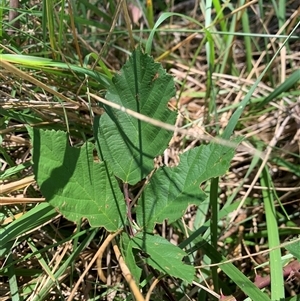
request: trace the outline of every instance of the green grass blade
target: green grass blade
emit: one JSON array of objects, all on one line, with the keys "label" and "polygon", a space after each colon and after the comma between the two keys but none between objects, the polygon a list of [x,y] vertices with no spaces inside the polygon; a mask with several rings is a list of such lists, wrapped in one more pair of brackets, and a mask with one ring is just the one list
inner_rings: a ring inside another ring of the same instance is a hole
[{"label": "green grass blade", "polygon": [[229,31],[228,34],[227,32],[228,36],[224,36],[223,41],[224,39],[223,46],[225,50],[225,51],[223,55],[222,62],[221,66],[218,68],[217,72],[222,73],[222,74],[227,72],[225,71],[228,66],[228,64],[232,65],[231,60],[232,46],[236,35],[235,31],[237,19],[237,15],[235,14],[234,14],[230,23]]},{"label": "green grass blade", "polygon": [[202,24],[198,22],[194,19],[185,15],[177,13],[171,13],[167,12],[160,15],[162,16],[159,17],[150,33],[149,37],[146,43],[145,50],[146,53],[149,54],[151,53],[151,48],[156,30],[167,18],[175,16],[182,17],[180,18],[186,19],[196,24],[202,28],[203,28],[203,29],[206,35],[210,35],[209,31],[208,30],[204,28]]},{"label": "green grass blade", "polygon": [[54,26],[54,16],[53,9],[54,5],[53,0],[47,0],[46,3],[46,8],[48,33],[51,47],[54,58],[56,56],[54,52],[56,49],[55,29]]},{"label": "green grass blade", "polygon": [[261,178],[261,187],[267,187],[268,189],[262,191],[263,199],[265,208],[265,212],[267,225],[269,246],[270,249],[275,248],[270,251],[270,265],[271,287],[271,300],[282,300],[284,297],[284,285],[282,272],[281,257],[281,251],[278,247],[280,243],[277,220],[276,219],[276,213],[274,203],[274,198],[271,189],[271,181],[270,176],[267,169],[264,167]]},{"label": "green grass blade", "polygon": [[[293,35],[293,34],[299,26],[300,24],[300,20],[290,34],[288,38],[284,41],[282,45],[276,52],[269,63],[258,78],[257,79],[254,84],[250,89],[240,104],[238,108],[234,113],[230,119],[226,128],[222,136],[225,139],[229,139],[233,132],[237,124],[240,117],[244,110],[244,109],[250,100],[253,93],[262,79],[265,74],[272,64],[275,59],[289,39],[289,37]],[[298,72],[300,72],[299,69]]]},{"label": "green grass blade", "polygon": [[55,281],[55,278],[48,264],[44,258],[43,257],[41,253],[36,247],[34,243],[30,237],[27,239],[27,243],[30,248],[32,251],[32,252],[36,254],[35,256],[41,266],[46,274],[54,281]]},{"label": "green grass blade", "polygon": [[[99,9],[98,8],[97,6],[91,3],[87,0],[79,0],[81,1],[77,1],[86,7],[86,9],[90,10],[100,19],[102,19],[109,24],[112,22],[112,18],[109,14],[107,11],[107,13]],[[99,25],[101,25],[100,23]]]},{"label": "green grass blade", "polygon": [[276,17],[278,21],[278,25],[279,29],[283,27],[286,19],[286,6],[287,4],[285,0],[278,1],[272,0],[272,4],[275,11]]},{"label": "green grass blade", "polygon": [[[21,262],[25,262],[26,260],[30,259],[34,256],[35,256],[39,255],[36,253],[44,253],[51,249],[62,245],[62,244],[70,242],[72,240],[76,241],[75,240],[80,238],[81,237],[85,237],[89,234],[90,230],[91,229],[85,230],[84,230],[78,233],[72,235],[57,242],[50,245],[48,245],[44,248],[40,249],[39,248],[37,252],[30,253],[25,256],[13,261],[14,262],[8,263],[0,269],[0,276],[8,274],[8,270],[11,266],[12,265],[17,264]],[[27,273],[32,274],[36,274],[34,273],[40,274],[40,270],[33,270]],[[9,252],[8,250],[5,254],[0,253],[0,256],[3,256]],[[12,246],[14,242],[14,241],[7,243]],[[25,240],[28,238],[25,236],[21,239]],[[21,242],[22,242],[22,240],[18,240],[17,244]],[[18,271],[22,271],[18,269],[17,272],[16,270],[18,276]],[[11,246],[10,249],[12,248]]]},{"label": "green grass blade", "polygon": [[[211,36],[212,35],[207,35],[207,41],[205,45],[206,51],[206,58],[208,65],[207,80],[206,87],[206,91],[205,102],[207,107],[207,104],[209,108],[209,112],[208,117],[212,111],[215,111],[216,105],[215,101],[211,97],[211,93],[213,88],[213,84],[212,75],[214,71],[215,61],[215,54],[214,47],[215,49],[214,41]],[[207,28],[211,25],[212,19],[211,21],[212,9],[212,1],[210,0],[206,1],[205,10],[205,28]]]},{"label": "green grass blade", "polygon": [[300,177],[300,165],[295,164],[286,160],[283,158],[279,157],[275,157],[272,161],[276,163],[278,165],[285,168],[285,169],[294,174],[298,177]]},{"label": "green grass blade", "polygon": [[4,0],[1,0],[0,3],[0,38],[2,37],[2,33],[3,29],[2,30],[3,18],[3,14]]},{"label": "green grass blade", "polygon": [[[14,266],[13,263],[8,270],[8,279],[10,290],[11,300],[14,301],[19,301],[23,300],[20,296],[18,290],[18,286],[17,279]],[[12,253],[10,253],[7,258],[7,263],[12,263],[13,259],[12,258]]]},{"label": "green grass blade", "polygon": [[43,39],[44,53],[46,50],[46,44],[48,43],[47,38],[47,4],[46,2],[48,1],[43,1],[42,6],[42,33]]},{"label": "green grass blade", "polygon": [[[181,248],[185,248],[189,245],[191,244],[195,244],[204,239],[208,236],[210,235],[210,228],[209,230],[210,224],[210,220],[208,220],[194,231],[190,233],[188,237],[179,244],[180,249]],[[219,219],[225,218],[229,213],[237,209],[238,205],[238,203],[236,202],[226,207],[228,208],[222,208],[219,213]],[[207,236],[203,235],[204,231],[208,232]],[[192,250],[188,250],[188,253],[195,251],[193,248]]]},{"label": "green grass blade", "polygon": [[[218,214],[219,210],[218,199],[219,178],[213,178],[211,181],[210,197],[211,215],[211,222],[210,226],[211,234],[211,243],[214,248],[217,249],[218,241],[218,226],[219,218]],[[215,291],[219,291],[219,283],[218,270],[218,266],[216,266],[211,268],[212,273],[212,277]]]},{"label": "green grass blade", "polygon": [[[246,63],[247,71],[249,74],[252,68],[252,56],[253,58],[252,50],[251,39],[249,35],[245,35],[244,37],[246,56]],[[247,12],[247,10],[245,9],[242,14],[242,22],[243,32],[245,33],[249,33],[251,32],[250,28],[249,15]]]},{"label": "green grass blade", "polygon": [[[55,279],[57,279],[62,276],[62,274],[66,271],[67,267],[71,265],[72,263],[86,247],[92,240],[95,236],[97,234],[98,230],[96,227],[82,242],[74,251],[74,252],[69,255],[71,256],[66,257],[66,259],[55,274],[54,275]],[[32,300],[33,301],[47,300],[46,297],[53,286],[54,286],[55,282],[50,278],[48,278],[46,284],[44,284],[42,289],[41,290],[37,296],[36,294]]]},{"label": "green grass blade", "polygon": [[214,6],[217,14],[216,18],[213,23],[216,23],[218,20],[221,28],[221,31],[225,32],[229,32],[228,31],[225,20],[223,11],[226,6],[224,3],[222,6],[219,0],[212,0]]},{"label": "green grass blade", "polygon": [[266,105],[271,101],[278,97],[284,92],[286,92],[293,87],[296,83],[300,81],[300,69],[294,71],[285,81],[272,92],[259,104],[258,108],[260,108]]},{"label": "green grass blade", "polygon": [[10,224],[0,233],[0,248],[4,247],[8,242],[25,233],[33,229],[50,220],[57,215],[57,213],[54,208],[47,203],[42,203],[37,206],[26,213],[21,217]]},{"label": "green grass blade", "polygon": [[148,39],[146,43],[145,49],[145,53],[149,54],[150,56],[151,52],[151,49],[153,41],[153,40],[155,33],[156,30],[160,25],[162,23],[168,18],[174,15],[173,13],[163,13],[156,22],[151,31]]},{"label": "green grass blade", "polygon": [[215,248],[205,241],[201,239],[202,241],[201,247],[210,258],[215,262],[220,262],[219,268],[234,282],[235,282],[238,287],[253,300],[258,301],[270,301],[269,297],[258,289],[242,272],[231,263],[222,264],[222,261],[227,261],[221,255]]},{"label": "green grass blade", "polygon": [[[59,24],[58,41],[58,48],[61,49],[62,49],[63,35],[64,29],[65,31],[64,22],[64,10],[62,9],[59,14]],[[60,3],[61,7],[65,7],[65,0],[62,0],[61,5]]]},{"label": "green grass blade", "polygon": [[[5,60],[5,61],[14,63],[19,64],[23,67],[34,68],[45,71],[50,73],[55,72],[59,72],[56,68],[60,68],[64,70],[71,70],[75,72],[85,76],[85,75],[89,76],[95,80],[106,88],[110,86],[111,82],[110,78],[105,74],[86,68],[81,67],[73,64],[68,64],[55,61],[50,59],[32,56],[23,55],[5,54],[1,54],[1,60]],[[107,70],[102,70],[106,73],[107,73]]]}]

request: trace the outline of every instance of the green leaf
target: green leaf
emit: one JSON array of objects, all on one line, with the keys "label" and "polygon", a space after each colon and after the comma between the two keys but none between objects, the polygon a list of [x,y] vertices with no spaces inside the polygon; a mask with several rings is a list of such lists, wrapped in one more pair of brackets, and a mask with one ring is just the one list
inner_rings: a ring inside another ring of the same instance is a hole
[{"label": "green leaf", "polygon": [[57,214],[53,208],[49,204],[45,203],[41,203],[28,211],[23,215],[19,218],[15,220],[11,223],[0,229],[0,257],[4,256],[4,255],[9,253],[9,249],[11,248],[14,241],[18,236],[22,236],[24,233],[29,232],[33,229],[47,222],[56,216]]},{"label": "green leaf", "polygon": [[[240,271],[237,267],[235,267],[233,263],[227,261],[227,259],[221,255],[218,251],[200,236],[199,239],[201,245],[200,249],[210,258],[215,262],[219,262],[219,267],[240,289],[254,301],[271,301],[271,299],[264,293],[251,281],[246,277],[244,273]],[[226,260],[226,263],[221,262]]]},{"label": "green leaf", "polygon": [[258,107],[260,108],[264,106],[278,97],[284,92],[289,91],[289,89],[290,89],[299,82],[300,78],[300,71],[299,69],[293,72],[287,79],[272,92],[260,103]]},{"label": "green leaf", "polygon": [[[8,62],[12,62],[22,66],[23,67],[32,69],[33,68],[39,68],[39,70],[45,70],[45,72],[51,73],[59,69],[66,70],[71,70],[75,72],[85,76],[89,76],[94,79],[105,88],[109,87],[110,83],[110,77],[105,74],[98,72],[92,70],[88,68],[84,68],[76,65],[54,61],[50,59],[46,58],[31,56],[27,55],[5,54],[1,54],[1,59],[2,59]],[[20,110],[17,112],[21,114]]]},{"label": "green leaf", "polygon": [[283,167],[289,171],[289,172],[293,173],[298,177],[300,177],[300,165],[294,163],[284,159],[284,158],[279,157],[275,157],[271,159],[273,160],[272,161],[278,165]]},{"label": "green leaf", "polygon": [[[31,164],[30,162],[26,162],[22,164],[19,164],[8,169],[3,171],[0,171],[0,179],[1,181],[13,176],[14,175],[31,166]],[[3,151],[1,146],[0,148],[0,152],[3,156]]]},{"label": "green leaf", "polygon": [[146,187],[142,196],[141,202],[137,209],[137,215],[140,226],[152,229],[156,223],[162,223],[166,218],[171,223],[179,219],[184,213],[188,205],[193,204],[200,204],[206,198],[206,194],[200,189],[200,184],[205,181],[211,178],[223,175],[229,167],[232,158],[234,154],[234,149],[215,144],[209,144],[194,148],[180,156],[180,162],[178,166],[173,168],[167,167],[160,168],[152,177],[149,183]]},{"label": "green leaf", "polygon": [[[173,134],[165,129],[160,128],[139,120],[121,111],[105,106],[106,113],[101,116],[100,121],[96,119],[94,126],[98,141],[97,145],[101,158],[109,163],[115,175],[126,183],[135,184],[148,175],[154,167],[153,163],[153,159],[164,151]],[[120,73],[114,77],[106,95],[106,99],[132,110],[150,117],[170,124],[174,124],[176,119],[176,113],[171,111],[167,107],[167,103],[175,94],[174,79],[168,75],[159,63],[155,63],[152,57],[143,53],[139,48],[132,53],[132,55],[129,60],[123,67]]]},{"label": "green leaf", "polygon": [[149,255],[149,257],[145,256],[144,261],[148,264],[162,273],[179,278],[188,282],[188,283],[192,283],[194,276],[195,270],[193,266],[188,265],[184,264],[182,260],[187,254],[181,249],[160,236],[154,235],[149,234],[144,232],[138,234],[132,238],[132,246]]},{"label": "green leaf", "polygon": [[[57,268],[57,269],[54,274],[54,279],[58,279],[62,277],[62,276],[66,271],[76,260],[80,255],[83,250],[86,250],[87,247],[91,242],[94,238],[97,233],[98,233],[98,229],[94,229],[89,234],[88,232],[86,236],[84,236],[82,241],[80,241],[78,245],[73,245],[73,251],[68,254]],[[58,284],[54,282],[53,281],[49,276],[47,280],[41,288],[38,294],[34,294],[33,298],[30,299],[33,301],[49,300],[50,297],[48,296],[52,291],[58,287]]]},{"label": "green leaf", "polygon": [[300,260],[300,243],[299,239],[296,239],[294,243],[291,244],[286,246],[285,248],[294,256],[298,259],[299,262]]},{"label": "green leaf", "polygon": [[294,296],[290,298],[287,298],[284,300],[289,301],[300,301],[300,294],[296,295],[298,296]]},{"label": "green leaf", "polygon": [[93,152],[94,146],[89,143],[84,144],[81,148],[70,147],[66,133],[61,131],[48,131],[34,129],[32,134],[33,136],[33,151],[34,173],[41,190],[47,201],[68,219],[76,222],[80,219],[86,217],[92,227],[104,227],[109,231],[115,231],[121,227],[126,214],[125,202],[116,180],[105,162],[95,163],[93,160]]}]

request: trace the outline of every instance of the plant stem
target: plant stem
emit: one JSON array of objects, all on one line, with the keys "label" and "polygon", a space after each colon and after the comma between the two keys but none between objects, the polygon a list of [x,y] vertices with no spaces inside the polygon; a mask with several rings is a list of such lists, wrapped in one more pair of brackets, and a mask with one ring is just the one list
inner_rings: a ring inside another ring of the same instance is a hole
[{"label": "plant stem", "polygon": [[[218,236],[218,188],[219,178],[213,178],[211,181],[210,195],[211,213],[211,222],[210,226],[211,230],[211,244],[216,250],[217,248]],[[217,269],[219,267],[215,266],[211,268],[214,287],[214,292],[219,292],[219,285]],[[212,262],[215,263],[217,262]]]}]

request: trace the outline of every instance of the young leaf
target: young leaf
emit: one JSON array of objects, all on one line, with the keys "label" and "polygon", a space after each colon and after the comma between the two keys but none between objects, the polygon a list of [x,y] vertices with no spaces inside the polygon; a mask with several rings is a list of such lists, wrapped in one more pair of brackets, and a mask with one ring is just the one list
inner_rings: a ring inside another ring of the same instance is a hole
[{"label": "young leaf", "polygon": [[193,204],[200,204],[206,197],[205,193],[199,187],[201,183],[211,178],[223,175],[229,167],[230,162],[234,154],[235,149],[212,143],[208,145],[202,145],[187,152],[180,156],[180,162],[178,166],[173,168],[165,167],[161,168],[153,175],[145,189],[141,199],[141,203],[137,209],[137,216],[140,226],[152,229],[156,223],[162,223],[166,218],[170,223],[179,219],[184,213],[188,205]]},{"label": "young leaf", "polygon": [[148,264],[162,273],[187,281],[188,283],[192,283],[194,276],[195,270],[193,266],[187,265],[182,262],[183,257],[187,255],[183,250],[168,241],[160,236],[148,234],[144,232],[138,234],[132,238],[132,247],[140,250],[144,252],[149,255],[149,257],[145,256],[144,261]]},{"label": "young leaf", "polygon": [[95,163],[93,160],[93,153],[94,146],[89,143],[84,144],[81,148],[76,148],[69,145],[66,133],[61,131],[48,131],[34,129],[32,133],[33,145],[33,151],[34,173],[38,184],[46,200],[68,219],[76,222],[81,218],[86,217],[92,226],[97,227],[104,227],[109,231],[115,231],[123,226],[126,213],[125,202],[116,180],[105,163]]},{"label": "young leaf", "polygon": [[[109,163],[115,175],[126,183],[135,184],[148,175],[153,168],[153,158],[163,152],[172,136],[172,133],[163,129],[141,121],[121,111],[105,106],[106,113],[100,117],[100,121],[96,119],[94,127],[98,141],[97,145],[101,158]],[[144,53],[139,48],[132,53],[132,55],[129,60],[122,68],[120,74],[115,75],[106,95],[106,99],[132,110],[163,122],[174,124],[176,117],[176,113],[171,111],[167,107],[167,103],[175,94],[174,80],[171,76],[167,74],[160,64],[154,62],[153,58]]]}]

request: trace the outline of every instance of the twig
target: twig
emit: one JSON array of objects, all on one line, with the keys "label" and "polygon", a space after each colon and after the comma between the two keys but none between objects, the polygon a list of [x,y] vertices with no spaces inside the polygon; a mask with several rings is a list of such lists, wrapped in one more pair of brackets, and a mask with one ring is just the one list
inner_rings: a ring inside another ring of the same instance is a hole
[{"label": "twig", "polygon": [[[109,234],[108,236],[100,247],[96,254],[95,254],[93,258],[87,267],[78,280],[71,293],[67,301],[69,301],[73,300],[73,298],[79,286],[83,279],[94,263],[100,255],[104,253],[104,251],[112,240],[115,237],[122,232],[122,229],[120,229],[120,230],[112,234]],[[98,274],[99,272],[99,266],[98,268]],[[101,265],[100,268],[101,270]]]},{"label": "twig", "polygon": [[134,233],[132,228],[131,226],[133,222],[133,220],[131,211],[132,207],[131,204],[131,200],[129,196],[129,192],[128,183],[124,183],[123,186],[123,191],[126,202],[127,210],[127,215],[130,225],[129,232],[130,230],[130,234],[132,237]]},{"label": "twig", "polygon": [[275,134],[271,141],[267,147],[265,152],[265,156],[249,188],[240,203],[238,207],[234,212],[231,218],[230,223],[231,224],[235,220],[237,216],[240,212],[240,210],[244,204],[245,201],[249,195],[256,183],[262,172],[262,171],[267,163],[272,151],[279,139],[286,125],[290,119],[290,116],[287,116],[278,129],[275,133]]},{"label": "twig", "polygon": [[[298,273],[300,269],[300,262],[296,260],[295,260],[283,268],[283,269],[282,273],[284,278],[291,276],[294,274],[298,274]],[[269,274],[268,276],[262,277],[257,277],[254,283],[259,289],[264,288],[270,285],[271,279]],[[244,292],[240,291],[235,296],[237,300],[239,300],[244,297]]]},{"label": "twig", "polygon": [[[214,143],[229,147],[235,148],[239,145],[237,143],[220,138],[198,133],[195,133],[195,130],[189,130],[182,128],[178,128],[178,127],[147,116],[126,108],[118,104],[107,100],[97,95],[90,93],[87,94],[95,100],[127,114],[142,121],[149,123],[153,125],[167,130],[196,138],[210,141]],[[259,157],[264,158],[264,154],[260,151],[247,147],[247,151],[252,154]]]},{"label": "twig", "polygon": [[151,285],[147,293],[145,301],[150,301],[150,299],[152,292],[156,286],[159,282],[160,280],[159,278],[155,278],[155,279]]},{"label": "twig", "polygon": [[[290,276],[300,271],[300,262],[296,260],[295,260],[283,268],[283,277],[285,278]],[[271,280],[270,275],[263,277],[257,277],[254,283],[260,289],[265,287],[269,285]]]},{"label": "twig", "polygon": [[206,264],[198,266],[194,266],[198,269],[209,268],[213,266],[219,266],[230,263],[239,261],[256,256],[269,253],[271,251],[280,248],[282,248],[300,241],[300,237],[293,240],[289,241],[288,241],[279,245],[275,247],[266,249],[262,251],[256,252],[249,255],[245,255],[243,256],[237,257],[217,263],[213,264]]},{"label": "twig", "polygon": [[145,301],[145,300],[138,287],[129,269],[125,263],[125,262],[115,241],[114,239],[112,242],[114,251],[117,259],[119,263],[122,273],[130,288],[137,301]]}]

